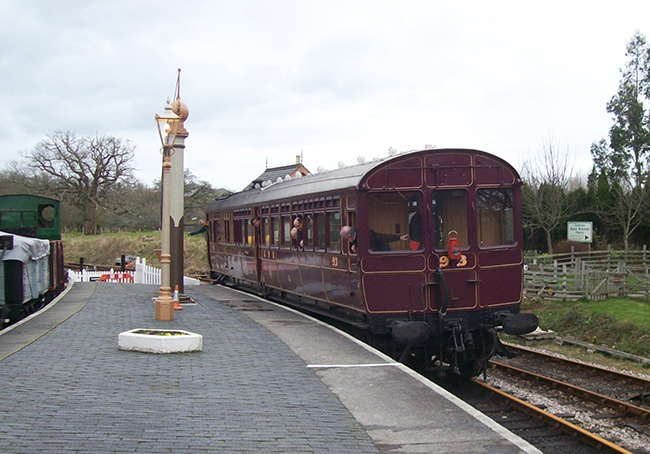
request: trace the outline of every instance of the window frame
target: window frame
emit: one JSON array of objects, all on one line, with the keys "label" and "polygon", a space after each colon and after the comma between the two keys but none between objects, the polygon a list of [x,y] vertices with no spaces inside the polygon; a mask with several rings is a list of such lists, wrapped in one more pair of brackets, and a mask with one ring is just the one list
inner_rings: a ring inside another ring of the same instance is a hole
[{"label": "window frame", "polygon": [[[417,200],[417,210],[420,214],[424,229],[424,214],[425,194],[421,189],[407,189],[409,190],[377,191],[370,192],[364,197],[367,208],[367,228],[377,233],[401,236],[408,234],[409,241],[398,240],[389,244],[397,243],[401,245],[394,249],[389,245],[389,250],[372,249],[369,242],[367,252],[371,254],[421,254],[424,249],[425,241],[420,241],[418,248],[414,250],[410,248],[411,242],[410,237],[411,229],[410,222],[412,218],[411,211],[412,201]],[[382,212],[377,206],[383,204],[393,205],[400,204],[399,209],[393,211],[390,216],[392,229],[387,225],[380,225],[383,223],[373,221],[373,218],[378,216],[383,217]],[[351,218],[356,220],[356,211],[348,211],[348,222]],[[359,247],[357,243],[357,252],[352,252],[348,246],[348,253],[353,254],[359,254]],[[357,226],[347,223],[351,226],[357,228],[357,232],[362,235]],[[389,197],[397,199],[390,201]],[[377,231],[378,226],[380,231]]]},{"label": "window frame", "polygon": [[[431,191],[431,219],[433,223],[431,227],[432,237],[432,242],[431,246],[433,250],[439,253],[447,250],[448,246],[448,238],[451,232],[456,231],[460,242],[461,250],[468,250],[470,247],[470,236],[471,222],[469,205],[470,201],[470,196],[469,191],[465,188],[447,188],[441,189],[437,188]],[[464,200],[464,229],[459,233],[457,228],[447,229],[443,227],[442,231],[438,231],[442,245],[439,247],[436,235],[436,230],[439,223],[436,217],[436,208],[434,208],[434,200],[437,200],[436,195],[450,194],[452,198],[454,192],[462,193]]]},{"label": "window frame", "polygon": [[[513,188],[477,188],[476,193],[476,236],[477,246],[482,250],[510,248],[517,245],[516,235],[514,226],[515,208],[515,196]],[[492,213],[500,213],[503,218],[500,223],[503,228],[500,233],[503,235],[504,240],[498,244],[494,244],[484,245],[482,240],[483,236],[483,222],[481,216],[481,209],[479,206],[480,201],[479,194],[482,191],[487,191],[503,193],[508,192],[509,194],[504,197],[504,201],[501,211],[497,211],[491,210]],[[510,204],[509,211],[507,208],[508,200]],[[509,237],[511,238],[511,242],[507,242]]]}]

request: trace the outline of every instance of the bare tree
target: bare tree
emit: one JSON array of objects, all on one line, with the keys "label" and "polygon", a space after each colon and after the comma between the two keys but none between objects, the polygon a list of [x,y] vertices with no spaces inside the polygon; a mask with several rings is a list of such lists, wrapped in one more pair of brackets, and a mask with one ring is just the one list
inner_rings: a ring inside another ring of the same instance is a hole
[{"label": "bare tree", "polygon": [[568,150],[562,153],[555,145],[551,137],[542,143],[541,151],[523,164],[521,173],[525,186],[522,192],[524,225],[526,229],[533,233],[540,230],[544,232],[549,253],[553,253],[552,232],[577,211],[577,200],[566,196],[573,178],[573,165],[570,161]]},{"label": "bare tree", "polygon": [[[130,189],[133,179],[131,162],[134,156],[134,146],[128,142],[111,136],[81,137],[77,138],[73,132],[55,132],[52,136],[36,145],[32,151],[22,154],[30,166],[19,170],[30,177],[32,188],[58,196],[77,208],[82,213],[84,234],[95,234],[100,210],[114,210],[120,206],[124,194]],[[43,175],[47,176],[48,184],[47,188],[38,188],[38,183],[43,180]]]},{"label": "bare tree", "polygon": [[647,184],[635,187],[633,182],[624,178],[620,178],[611,185],[611,194],[613,203],[609,206],[602,204],[597,204],[598,214],[605,224],[618,229],[622,232],[625,252],[629,250],[630,238],[635,231],[650,218],[650,196]]}]

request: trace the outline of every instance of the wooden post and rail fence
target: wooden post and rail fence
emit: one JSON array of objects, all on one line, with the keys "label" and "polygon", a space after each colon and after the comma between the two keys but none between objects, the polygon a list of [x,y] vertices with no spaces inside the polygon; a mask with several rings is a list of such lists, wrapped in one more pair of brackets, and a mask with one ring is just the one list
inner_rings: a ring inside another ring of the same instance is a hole
[{"label": "wooden post and rail fence", "polygon": [[533,256],[526,255],[524,259],[524,295],[529,298],[539,298],[572,301],[584,298],[592,300],[600,300],[611,297],[626,297],[650,301],[650,261],[649,252],[644,245],[643,250],[615,251],[611,249],[599,251],[573,252],[561,254]]}]

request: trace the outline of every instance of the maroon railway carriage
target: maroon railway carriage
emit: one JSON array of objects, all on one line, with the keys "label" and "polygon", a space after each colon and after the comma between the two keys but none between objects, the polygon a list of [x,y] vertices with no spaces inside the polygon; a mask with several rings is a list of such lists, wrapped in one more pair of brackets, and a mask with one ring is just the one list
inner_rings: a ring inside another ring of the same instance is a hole
[{"label": "maroon railway carriage", "polygon": [[[490,356],[504,351],[494,330],[501,325],[507,333],[520,334],[534,330],[538,322],[533,314],[519,314],[523,282],[523,261],[521,217],[521,181],[515,169],[500,158],[481,151],[460,149],[434,149],[408,153],[324,173],[277,182],[264,187],[246,190],[212,202],[205,211],[210,225],[209,256],[212,277],[221,282],[252,287],[264,295],[340,320],[363,331],[371,340],[390,340],[404,359],[418,357],[439,365],[449,366],[457,373],[470,376],[480,373]],[[353,244],[339,234],[343,226],[355,227],[357,236]],[[292,231],[296,217],[302,220],[301,229]],[[261,218],[257,228],[250,221],[255,217]]]}]

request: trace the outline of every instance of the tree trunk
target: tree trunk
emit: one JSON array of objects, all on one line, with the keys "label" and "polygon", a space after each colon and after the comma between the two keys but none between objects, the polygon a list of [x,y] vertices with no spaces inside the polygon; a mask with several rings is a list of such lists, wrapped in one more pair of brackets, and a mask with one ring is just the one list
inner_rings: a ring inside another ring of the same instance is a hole
[{"label": "tree trunk", "polygon": [[548,252],[548,254],[553,254],[553,249],[551,236],[551,232],[549,231],[545,231],[547,244]]},{"label": "tree trunk", "polygon": [[96,217],[97,213],[96,206],[92,204],[89,204],[84,207],[83,214],[84,212],[83,231],[84,235],[95,235],[97,232],[97,226]]}]

